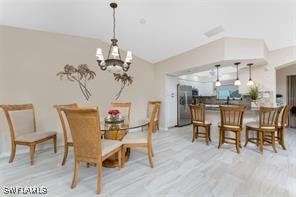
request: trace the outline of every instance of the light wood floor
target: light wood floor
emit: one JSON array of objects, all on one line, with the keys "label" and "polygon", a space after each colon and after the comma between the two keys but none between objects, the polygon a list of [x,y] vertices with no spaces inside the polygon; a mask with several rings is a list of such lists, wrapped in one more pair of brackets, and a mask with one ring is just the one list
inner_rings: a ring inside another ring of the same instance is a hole
[{"label": "light wood floor", "polygon": [[[151,170],[145,151],[139,149],[132,152],[130,160],[122,170],[103,168],[103,187],[101,196],[185,196],[218,196],[225,197],[232,196],[251,197],[256,196],[281,197],[296,196],[296,130],[289,129],[287,132],[286,151],[277,146],[278,153],[273,153],[271,147],[264,148],[264,155],[259,154],[254,144],[242,149],[241,154],[237,154],[233,145],[222,145],[221,149],[217,149],[218,141],[217,128],[212,127],[212,142],[208,147],[202,139],[191,144],[192,126],[187,127],[177,128],[158,132],[154,137],[154,147],[155,155],[154,160],[155,168]],[[95,167],[86,168],[85,164],[81,165],[78,184],[75,189],[70,188],[73,171],[73,151],[71,150],[65,166],[61,167],[62,147],[58,148],[58,154],[54,154],[52,150],[41,150],[37,148],[36,161],[34,166],[30,166],[28,154],[17,154],[15,160],[12,164],[8,164],[8,158],[0,159],[0,187],[5,186],[45,186],[48,190],[47,196],[95,196],[97,175]],[[1,187],[0,196],[5,196]]]}]

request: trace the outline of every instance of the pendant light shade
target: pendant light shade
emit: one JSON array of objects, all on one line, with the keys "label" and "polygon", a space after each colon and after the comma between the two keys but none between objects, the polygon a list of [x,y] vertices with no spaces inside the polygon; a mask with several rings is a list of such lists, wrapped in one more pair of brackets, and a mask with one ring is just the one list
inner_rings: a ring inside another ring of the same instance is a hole
[{"label": "pendant light shade", "polygon": [[246,65],[249,66],[249,79],[247,83],[247,86],[253,86],[254,84],[254,83],[251,77],[251,67],[253,64],[254,63],[250,63]]},{"label": "pendant light shade", "polygon": [[215,65],[215,66],[217,69],[217,79],[215,83],[216,88],[217,87],[221,86],[221,83],[219,79],[219,69],[220,65]]},{"label": "pendant light shade", "polygon": [[241,83],[238,76],[238,66],[240,63],[241,62],[237,62],[233,64],[236,65],[237,69],[237,77],[234,83],[234,85],[238,86],[242,84]]}]

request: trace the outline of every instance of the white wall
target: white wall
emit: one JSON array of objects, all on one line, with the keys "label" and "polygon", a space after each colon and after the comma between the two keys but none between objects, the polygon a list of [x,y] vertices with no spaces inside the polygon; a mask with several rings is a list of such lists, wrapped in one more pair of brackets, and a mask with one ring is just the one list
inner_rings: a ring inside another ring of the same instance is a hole
[{"label": "white wall", "polygon": [[284,95],[283,96],[283,101],[285,105],[287,101],[287,76],[292,75],[296,75],[296,64],[292,65],[291,65],[287,67],[286,67],[276,70],[276,93]]},{"label": "white wall", "polygon": [[[93,39],[60,34],[43,32],[0,26],[0,52],[1,56],[0,61],[0,104],[33,103],[36,107],[38,128],[42,130],[57,130],[59,135],[57,139],[62,140],[60,124],[56,113],[52,105],[57,104],[76,102],[82,105],[99,105],[101,117],[105,115],[119,88],[119,84],[115,82],[111,73],[101,71],[96,65],[96,59],[95,55],[97,47],[101,47],[106,55],[109,46],[101,41]],[[134,81],[132,85],[125,88],[119,101],[132,101],[132,118],[146,118],[147,101],[154,98],[153,89],[154,70],[153,65],[135,56],[129,72],[133,76]],[[95,79],[89,83],[89,88],[93,96],[87,102],[82,95],[77,85],[66,80],[60,80],[56,75],[57,72],[62,71],[64,64],[76,64],[87,63],[95,71],[97,75]],[[10,151],[9,133],[7,129],[6,121],[3,117],[3,113],[0,113],[0,154]],[[121,54],[125,57],[125,51]]]}]

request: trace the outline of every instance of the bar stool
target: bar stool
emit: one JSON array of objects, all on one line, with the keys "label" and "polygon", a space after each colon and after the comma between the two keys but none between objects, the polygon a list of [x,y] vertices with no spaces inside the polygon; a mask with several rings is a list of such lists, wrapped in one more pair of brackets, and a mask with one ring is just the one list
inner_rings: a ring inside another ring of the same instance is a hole
[{"label": "bar stool", "polygon": [[[250,122],[246,124],[246,141],[244,146],[247,146],[248,142],[250,142],[255,144],[260,147],[259,148],[260,152],[263,153],[263,145],[271,145],[275,153],[276,151],[277,153],[275,146],[275,134],[278,130],[278,119],[279,113],[281,109],[274,107],[260,107],[259,112],[259,122]],[[249,130],[255,131],[257,134],[257,138],[249,138]],[[268,135],[265,134],[270,134],[270,138]],[[265,144],[263,143],[266,142]]]},{"label": "bar stool", "polygon": [[[241,135],[243,119],[243,116],[245,108],[244,106],[220,106],[220,113],[221,121],[218,125],[219,129],[219,142],[218,149],[220,148],[223,143],[233,144],[237,145],[236,146],[237,153],[240,153],[241,143]],[[235,133],[235,138],[225,136],[225,131],[229,131]]]},{"label": "bar stool", "polygon": [[[193,125],[193,135],[192,142],[199,137],[205,138],[207,146],[209,143],[210,140],[211,142],[210,133],[210,129],[211,123],[205,120],[205,105],[201,104],[197,104],[199,105],[189,105],[191,114],[191,122]],[[201,132],[197,129],[202,126],[205,130],[205,132]]]}]

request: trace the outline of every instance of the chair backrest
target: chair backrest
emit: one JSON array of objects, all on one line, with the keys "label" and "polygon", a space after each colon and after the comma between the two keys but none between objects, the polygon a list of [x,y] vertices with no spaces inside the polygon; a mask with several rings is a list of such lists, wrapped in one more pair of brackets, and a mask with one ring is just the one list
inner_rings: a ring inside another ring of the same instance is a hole
[{"label": "chair backrest", "polygon": [[4,110],[5,116],[7,120],[10,132],[12,142],[17,137],[26,134],[36,132],[36,128],[35,113],[34,108],[32,104],[23,104],[19,105],[1,105],[0,107]]},{"label": "chair backrest", "polygon": [[121,116],[123,116],[127,124],[128,123],[130,122],[130,114],[131,106],[131,102],[113,102],[112,101],[111,106],[114,108],[118,109],[120,112]]},{"label": "chair backrest", "polygon": [[243,117],[245,109],[245,106],[220,106],[220,112],[221,124],[222,128],[224,125],[234,126],[238,126],[241,128],[242,128],[243,122]]},{"label": "chair backrest", "polygon": [[259,127],[263,129],[273,129],[277,128],[278,124],[278,118],[280,113],[280,109],[275,107],[265,107],[261,106],[259,110]]},{"label": "chair backrest", "polygon": [[160,107],[160,104],[158,103],[154,104],[153,103],[152,111],[150,117],[148,129],[148,133],[147,137],[148,139],[148,143],[151,143],[153,130],[154,128],[154,124],[155,118],[157,114]]},{"label": "chair backrest", "polygon": [[70,129],[69,124],[66,117],[65,118],[65,113],[60,109],[65,108],[78,108],[78,104],[74,103],[72,104],[56,105],[54,105],[54,107],[57,111],[61,124],[63,131],[64,138],[64,142],[66,143],[68,142],[68,138],[71,138],[71,133]]},{"label": "chair backrest", "polygon": [[158,121],[159,117],[160,109],[161,101],[148,101],[148,107],[147,114],[149,119],[150,117],[150,116],[152,113],[153,108],[154,104],[159,104],[158,108],[159,106],[157,113],[155,117],[155,121]]},{"label": "chair backrest", "polygon": [[75,158],[80,161],[91,162],[97,163],[101,161],[101,154],[102,156],[101,147],[101,138],[100,127],[99,114],[98,109],[90,108],[63,108],[60,110],[64,111],[69,124],[73,141],[74,150]]},{"label": "chair backrest", "polygon": [[289,113],[291,109],[291,106],[286,105],[283,109],[282,112],[280,122],[282,127],[288,127],[288,121]]},{"label": "chair backrest", "polygon": [[201,123],[205,123],[205,105],[203,104],[199,104],[195,105],[189,105],[190,109],[191,117],[191,122],[196,121]]}]

